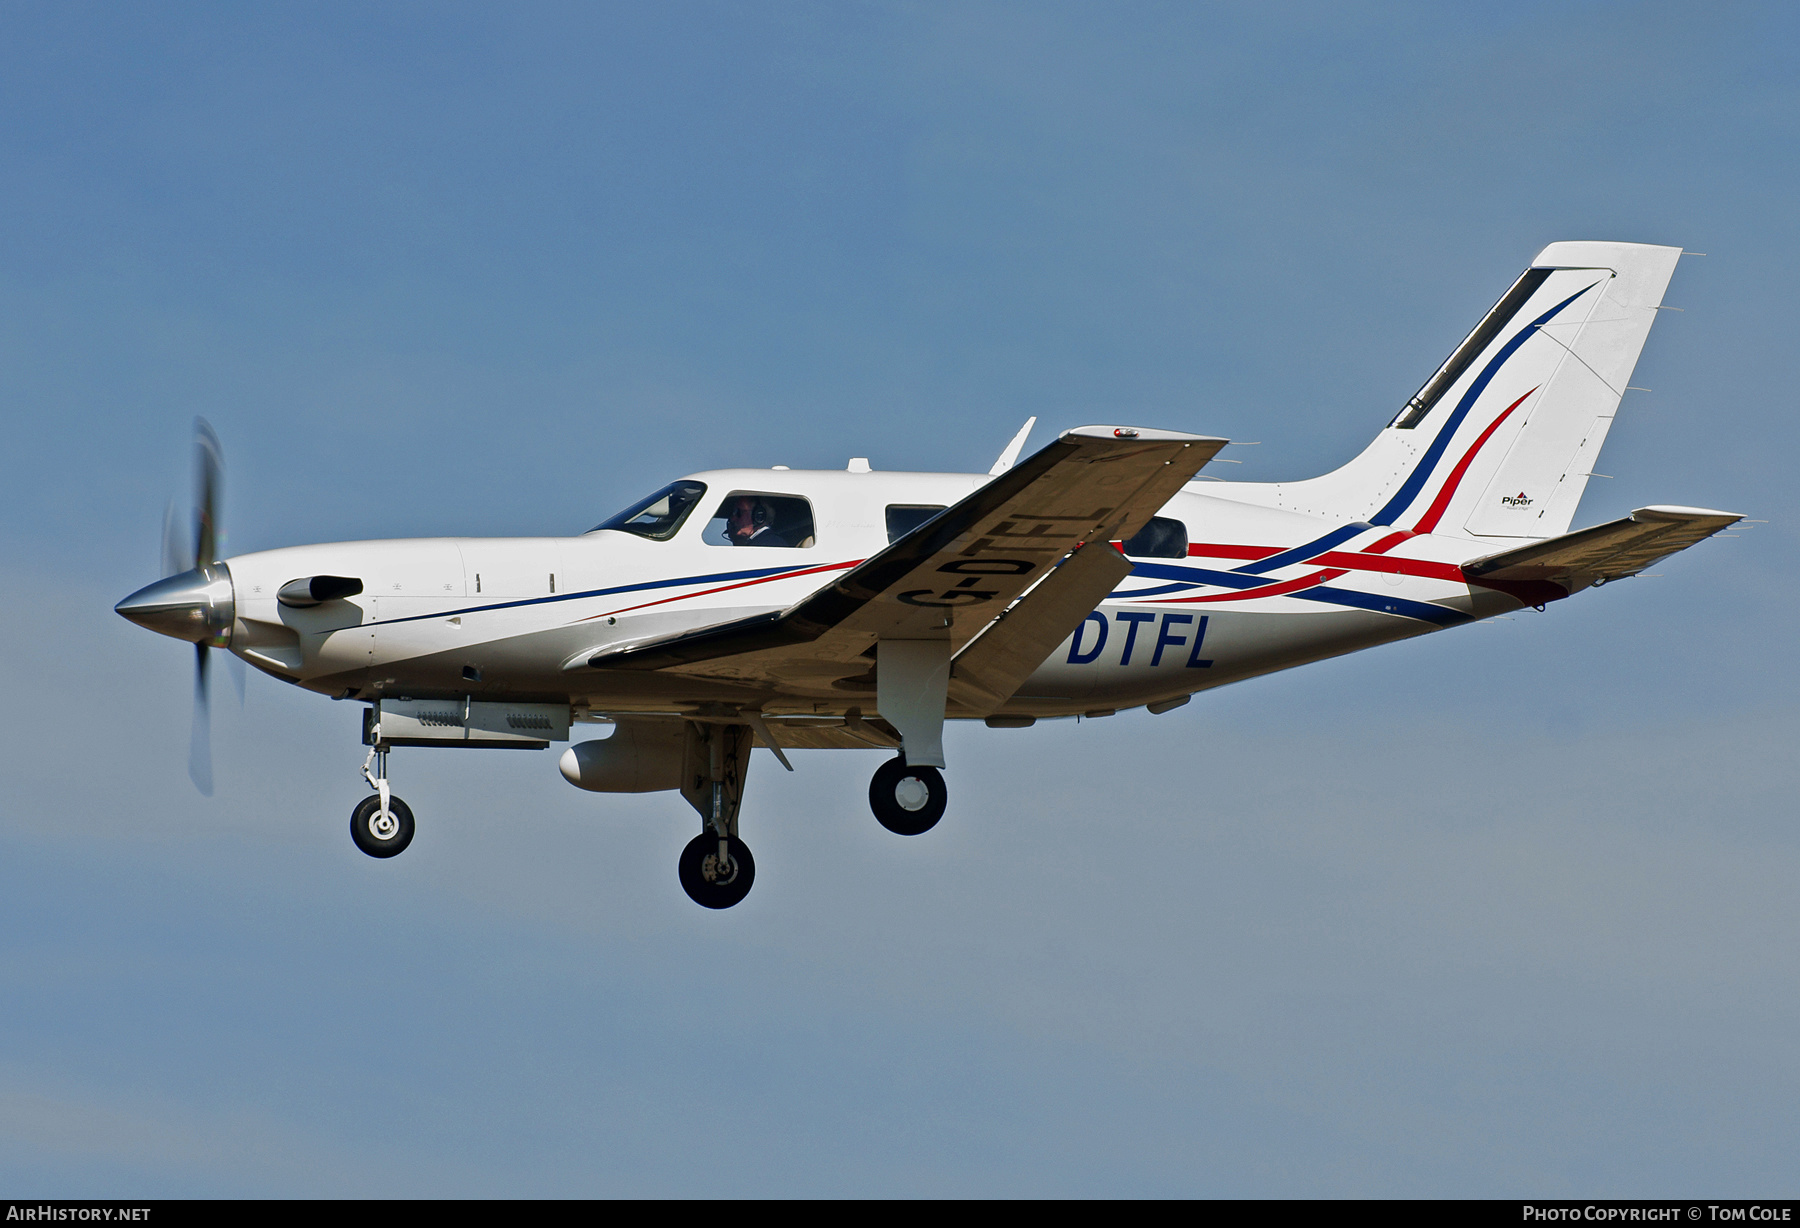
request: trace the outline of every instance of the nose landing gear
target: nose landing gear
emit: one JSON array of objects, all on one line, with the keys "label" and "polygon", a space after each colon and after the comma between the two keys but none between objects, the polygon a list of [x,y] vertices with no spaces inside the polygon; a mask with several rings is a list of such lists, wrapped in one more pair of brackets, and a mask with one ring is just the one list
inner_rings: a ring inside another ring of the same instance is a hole
[{"label": "nose landing gear", "polygon": [[382,811],[380,795],[371,795],[358,804],[351,816],[351,836],[357,847],[369,856],[383,859],[396,856],[408,846],[415,832],[414,816],[406,803],[399,798],[390,796],[386,813]]},{"label": "nose landing gear", "polygon": [[395,856],[407,848],[415,832],[414,816],[406,803],[391,793],[387,776],[387,751],[378,745],[371,749],[362,772],[376,792],[359,803],[353,811],[350,825],[352,838],[357,847],[369,856],[383,859]]},{"label": "nose landing gear", "polygon": [[947,805],[947,788],[939,770],[931,767],[909,767],[903,754],[885,763],[874,775],[869,788],[869,800],[874,815],[884,828],[899,835],[920,835],[934,827],[941,818]]}]

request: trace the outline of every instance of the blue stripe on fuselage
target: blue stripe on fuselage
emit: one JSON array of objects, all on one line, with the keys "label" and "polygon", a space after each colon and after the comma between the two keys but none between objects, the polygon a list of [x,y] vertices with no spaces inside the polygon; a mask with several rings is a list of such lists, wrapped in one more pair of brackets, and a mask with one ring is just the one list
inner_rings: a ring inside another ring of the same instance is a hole
[{"label": "blue stripe on fuselage", "polygon": [[1180,567],[1164,564],[1136,563],[1131,578],[1143,577],[1238,589],[1247,589],[1268,586],[1276,581],[1244,575],[1238,572],[1227,572],[1191,567]]},{"label": "blue stripe on fuselage", "polygon": [[369,626],[396,624],[401,622],[454,617],[474,613],[664,588],[775,576],[785,573],[816,570],[807,567],[780,567],[661,580],[644,583],[504,602],[377,621],[362,625]]},{"label": "blue stripe on fuselage", "polygon": [[[1325,585],[1316,585],[1305,590],[1280,594],[1284,597],[1364,610],[1427,622],[1442,627],[1470,621],[1472,616],[1451,608],[1433,603]],[[1128,602],[1142,594],[1114,594],[1107,600]],[[1215,607],[1210,613],[1225,613]],[[1096,614],[1105,617],[1105,612],[1096,610]]]},{"label": "blue stripe on fuselage", "polygon": [[1204,586],[1198,582],[1173,583],[1151,588],[1126,591],[1116,590],[1108,595],[1108,600],[1127,600],[1187,591]]},{"label": "blue stripe on fuselage", "polygon": [[1440,605],[1324,585],[1320,585],[1309,589],[1284,595],[1289,597],[1368,610],[1431,622],[1441,627],[1471,620],[1471,616]]},{"label": "blue stripe on fuselage", "polygon": [[1373,527],[1367,523],[1355,522],[1336,529],[1313,541],[1284,551],[1278,554],[1235,568],[1236,572],[1251,575],[1263,574],[1286,566],[1301,563],[1342,543]]}]

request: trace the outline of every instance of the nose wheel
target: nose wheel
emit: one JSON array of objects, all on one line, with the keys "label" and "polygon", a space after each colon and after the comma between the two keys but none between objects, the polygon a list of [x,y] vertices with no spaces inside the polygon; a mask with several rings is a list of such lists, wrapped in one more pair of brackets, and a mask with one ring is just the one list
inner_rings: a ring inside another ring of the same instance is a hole
[{"label": "nose wheel", "polygon": [[389,858],[397,855],[407,847],[415,832],[414,816],[406,803],[397,797],[389,795],[384,813],[380,794],[374,794],[364,799],[354,810],[351,817],[351,835],[357,847],[370,857]]},{"label": "nose wheel", "polygon": [[359,803],[352,812],[350,828],[353,841],[360,850],[372,857],[386,859],[397,855],[408,846],[415,832],[414,816],[405,802],[391,794],[387,774],[387,750],[378,742],[371,749],[363,767],[363,774],[376,792]]},{"label": "nose wheel", "polygon": [[678,874],[682,886],[691,899],[704,907],[715,909],[729,908],[742,901],[750,891],[755,876],[755,863],[747,846],[736,836],[721,838],[713,832],[704,832],[686,844],[678,863]]},{"label": "nose wheel", "polygon": [[930,830],[941,819],[947,804],[947,788],[939,771],[931,767],[909,767],[902,755],[881,766],[874,775],[869,788],[869,800],[874,815],[884,828],[899,835],[918,835]]}]

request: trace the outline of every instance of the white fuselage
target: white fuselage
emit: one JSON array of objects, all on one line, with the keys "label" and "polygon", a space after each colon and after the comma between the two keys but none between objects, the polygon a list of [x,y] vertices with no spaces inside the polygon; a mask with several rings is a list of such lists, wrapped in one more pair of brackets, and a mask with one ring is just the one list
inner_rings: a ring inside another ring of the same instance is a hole
[{"label": "white fuselage", "polygon": [[[298,546],[227,559],[238,601],[229,648],[263,671],[319,692],[352,699],[462,697],[571,704],[596,714],[690,713],[708,704],[752,704],[769,714],[836,713],[870,703],[856,688],[799,679],[777,691],[653,672],[614,673],[580,667],[598,650],[787,608],[889,545],[888,509],[952,505],[990,480],[987,475],[725,469],[691,475],[708,489],[696,511],[668,541],[607,529],[572,537],[390,540]],[[1456,565],[1493,548],[1468,536],[1406,533],[1262,505],[1267,487],[1192,484],[1159,513],[1185,529],[1186,556],[1132,557],[1138,568],[1049,658],[1001,710],[1006,715],[1052,717],[1133,707],[1518,608],[1521,600],[1465,582]],[[711,511],[735,491],[805,499],[813,512],[812,534],[805,542],[771,548],[727,544]],[[360,595],[295,609],[275,599],[283,584],[312,574],[354,576],[364,583]]]}]

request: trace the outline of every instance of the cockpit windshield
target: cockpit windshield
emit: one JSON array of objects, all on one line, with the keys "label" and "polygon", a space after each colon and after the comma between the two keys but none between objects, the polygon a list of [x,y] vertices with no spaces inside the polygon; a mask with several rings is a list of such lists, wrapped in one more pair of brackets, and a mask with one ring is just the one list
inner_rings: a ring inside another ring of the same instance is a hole
[{"label": "cockpit windshield", "polygon": [[683,480],[669,485],[598,525],[590,532],[608,529],[622,531],[658,541],[668,540],[675,535],[706,491],[706,485],[697,481]]}]

